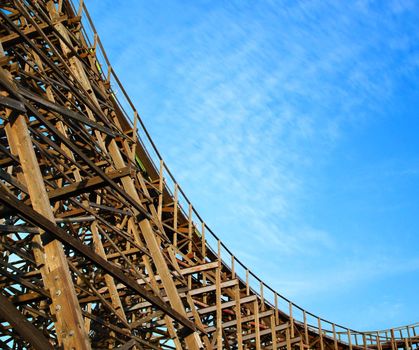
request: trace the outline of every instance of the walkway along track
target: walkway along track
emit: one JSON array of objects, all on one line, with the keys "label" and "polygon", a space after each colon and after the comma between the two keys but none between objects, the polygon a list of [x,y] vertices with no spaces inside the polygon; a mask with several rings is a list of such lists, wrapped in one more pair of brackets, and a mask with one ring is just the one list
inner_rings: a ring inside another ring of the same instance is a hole
[{"label": "walkway along track", "polygon": [[1,2],[0,97],[0,348],[5,349],[111,349],[278,349],[387,349],[418,349],[419,324],[381,331],[358,332],[320,318],[304,310],[277,293],[246,268],[223,244],[201,219],[167,168],[107,58],[93,24],[83,3],[15,0]]}]

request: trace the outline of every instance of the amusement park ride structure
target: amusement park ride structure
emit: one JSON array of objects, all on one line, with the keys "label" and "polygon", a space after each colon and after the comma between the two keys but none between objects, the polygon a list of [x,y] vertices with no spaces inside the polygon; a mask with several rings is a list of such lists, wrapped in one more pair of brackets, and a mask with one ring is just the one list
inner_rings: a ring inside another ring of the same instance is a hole
[{"label": "amusement park ride structure", "polygon": [[360,332],[329,322],[301,308],[276,292],[246,268],[205,224],[173,177],[156,148],[130,99],[112,68],[83,1],[57,0],[1,0],[0,91],[0,349],[262,349],[375,350],[418,349],[419,324],[379,331]]}]

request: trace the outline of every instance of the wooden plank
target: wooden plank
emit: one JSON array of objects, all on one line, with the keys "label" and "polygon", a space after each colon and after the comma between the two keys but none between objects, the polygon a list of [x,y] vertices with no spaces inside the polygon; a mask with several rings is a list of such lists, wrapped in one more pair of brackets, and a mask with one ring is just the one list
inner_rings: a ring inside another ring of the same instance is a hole
[{"label": "wooden plank", "polygon": [[191,267],[189,268],[181,269],[181,273],[182,275],[186,275],[195,273],[208,270],[217,268],[219,263],[216,261],[214,262],[208,263]]}]

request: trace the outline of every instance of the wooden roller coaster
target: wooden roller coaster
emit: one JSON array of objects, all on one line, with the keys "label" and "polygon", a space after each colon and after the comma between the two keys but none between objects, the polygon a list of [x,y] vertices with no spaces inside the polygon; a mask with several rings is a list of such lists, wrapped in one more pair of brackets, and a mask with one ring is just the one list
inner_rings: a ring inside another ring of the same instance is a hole
[{"label": "wooden roller coaster", "polygon": [[361,349],[389,350],[418,348],[419,324],[372,332],[360,332],[327,321],[299,307],[267,286],[230,252],[202,220],[166,166],[108,60],[85,5],[67,0],[2,0],[1,4],[0,89],[0,348],[7,349],[284,349],[354,350]]}]

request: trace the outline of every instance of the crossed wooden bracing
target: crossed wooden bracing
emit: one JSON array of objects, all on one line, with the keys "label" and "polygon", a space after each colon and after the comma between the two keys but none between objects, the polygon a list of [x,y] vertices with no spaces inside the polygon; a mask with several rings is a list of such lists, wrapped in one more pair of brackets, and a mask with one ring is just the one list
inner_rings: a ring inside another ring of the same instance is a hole
[{"label": "crossed wooden bracing", "polygon": [[360,349],[393,350],[418,348],[419,324],[376,332],[358,332],[324,320],[304,310],[278,294],[247,269],[220,241],[201,219],[167,168],[129,98],[111,67],[83,2],[35,0],[1,1],[0,58],[0,349],[286,349],[353,350]]}]

